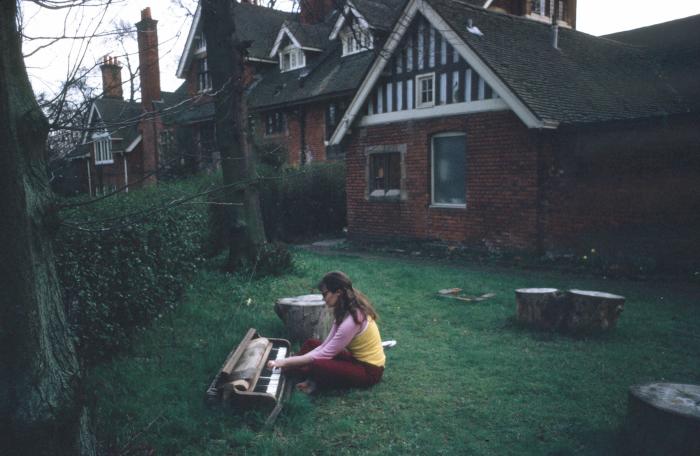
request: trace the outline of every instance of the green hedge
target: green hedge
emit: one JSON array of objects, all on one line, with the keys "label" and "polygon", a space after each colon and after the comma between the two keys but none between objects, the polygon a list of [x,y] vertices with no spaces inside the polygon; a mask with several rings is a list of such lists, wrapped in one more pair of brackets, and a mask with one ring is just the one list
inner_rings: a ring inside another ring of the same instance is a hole
[{"label": "green hedge", "polygon": [[69,199],[61,201],[68,207],[60,212],[63,222],[55,242],[59,275],[63,286],[65,302],[70,322],[74,328],[81,358],[89,364],[127,346],[131,332],[144,327],[165,310],[174,306],[180,294],[201,261],[203,243],[206,232],[206,205],[191,201],[181,205],[172,203],[197,193],[211,184],[211,177],[200,177],[174,183],[162,184],[146,189],[118,195],[81,206],[75,205],[87,199]]},{"label": "green hedge", "polygon": [[343,162],[326,162],[306,165],[298,168],[289,168],[261,173],[263,178],[260,189],[262,212],[268,238],[287,242],[306,239],[322,234],[340,233],[346,225],[345,167]]},{"label": "green hedge", "polygon": [[[74,329],[81,358],[90,364],[128,346],[130,335],[176,304],[178,298],[204,256],[206,245],[209,255],[225,245],[222,234],[221,206],[203,204],[207,197],[179,204],[171,204],[221,183],[221,173],[157,185],[153,187],[111,197],[80,206],[75,204],[90,201],[85,198],[72,198],[61,201],[68,207],[60,211],[64,223],[56,235],[57,264],[69,319]],[[267,235],[270,240],[294,241],[320,234],[340,232],[345,225],[345,172],[343,163],[322,163],[296,168],[263,171],[260,187],[261,203]],[[277,272],[285,262],[281,247],[273,244],[265,252],[259,266],[261,275]]]}]

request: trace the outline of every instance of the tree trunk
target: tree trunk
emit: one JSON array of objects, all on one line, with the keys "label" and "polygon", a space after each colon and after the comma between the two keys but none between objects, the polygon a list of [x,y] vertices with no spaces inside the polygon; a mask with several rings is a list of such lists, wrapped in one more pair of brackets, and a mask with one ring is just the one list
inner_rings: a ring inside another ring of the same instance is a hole
[{"label": "tree trunk", "polygon": [[202,0],[203,22],[207,47],[208,67],[212,77],[212,84],[215,90],[216,134],[217,145],[221,153],[224,191],[224,202],[230,204],[231,224],[228,230],[230,234],[230,250],[227,270],[235,270],[243,259],[253,263],[260,247],[265,243],[265,238],[256,179],[255,163],[247,135],[247,112],[244,96],[244,60],[249,43],[241,42],[238,37],[234,20],[236,3],[229,0]]},{"label": "tree trunk", "polygon": [[322,297],[320,294],[313,294],[294,297],[282,298],[276,301],[274,308],[276,313],[283,322],[291,339],[303,342],[308,339],[313,338],[323,340],[328,334],[333,323],[333,316],[328,310]]},{"label": "tree trunk", "polygon": [[79,402],[77,392],[80,383],[78,362],[64,311],[51,241],[55,220],[50,201],[45,149],[48,125],[34,98],[21,54],[21,41],[16,25],[16,0],[0,0],[0,215],[0,259],[0,344],[2,351],[0,362],[0,424],[3,440],[0,446],[11,454],[94,454],[94,442],[87,431],[87,417]]}]

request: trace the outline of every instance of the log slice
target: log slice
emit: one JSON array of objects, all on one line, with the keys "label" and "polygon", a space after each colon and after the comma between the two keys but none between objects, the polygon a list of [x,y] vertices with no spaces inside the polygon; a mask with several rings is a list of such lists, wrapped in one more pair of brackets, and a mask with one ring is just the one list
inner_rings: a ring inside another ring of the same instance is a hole
[{"label": "log slice", "polygon": [[570,312],[565,323],[567,329],[574,331],[584,330],[606,330],[614,328],[620,315],[624,308],[625,298],[621,296],[603,292],[572,289],[567,292],[567,297],[569,302]]},{"label": "log slice", "polygon": [[542,329],[557,329],[564,323],[567,313],[567,306],[564,298],[565,294],[555,288],[523,288],[515,290],[517,310],[517,320],[523,323]]},{"label": "log slice", "polygon": [[628,397],[627,445],[634,454],[647,455],[700,455],[700,385],[665,383],[649,383],[630,387]]},{"label": "log slice", "polygon": [[281,298],[277,300],[274,306],[275,312],[284,323],[290,338],[299,341],[304,341],[311,338],[319,339],[323,340],[328,334],[332,325],[332,316],[325,305],[321,294],[310,294],[301,296]]}]

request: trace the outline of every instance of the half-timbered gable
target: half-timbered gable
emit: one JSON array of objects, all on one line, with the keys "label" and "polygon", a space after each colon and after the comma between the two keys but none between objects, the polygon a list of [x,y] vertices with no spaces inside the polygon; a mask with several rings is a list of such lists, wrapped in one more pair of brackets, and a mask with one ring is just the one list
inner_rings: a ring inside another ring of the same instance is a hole
[{"label": "half-timbered gable", "polygon": [[[401,120],[408,118],[436,116],[462,109],[470,111],[504,109],[505,105],[490,85],[445,38],[435,25],[428,21],[424,15],[419,13],[407,29],[399,45],[388,60],[364,106],[363,113],[366,117],[362,121],[366,125]],[[438,107],[450,107],[446,109],[439,109],[432,113],[424,110]]]}]

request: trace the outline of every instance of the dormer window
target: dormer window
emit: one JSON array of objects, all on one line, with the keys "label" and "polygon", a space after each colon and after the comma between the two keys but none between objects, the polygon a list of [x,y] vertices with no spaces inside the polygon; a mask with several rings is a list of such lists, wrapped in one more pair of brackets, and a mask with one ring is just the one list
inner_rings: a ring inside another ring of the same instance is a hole
[{"label": "dormer window", "polygon": [[343,56],[357,53],[374,48],[373,47],[373,39],[371,33],[368,31],[356,27],[351,28],[347,28],[341,36],[343,47]]},{"label": "dormer window", "polygon": [[199,53],[207,51],[206,50],[206,42],[205,37],[203,32],[199,32],[194,38],[193,43],[193,48],[195,53]]},{"label": "dormer window", "polygon": [[112,147],[110,135],[104,131],[100,133],[96,133],[92,136],[93,140],[95,161],[95,165],[109,164],[113,163]]},{"label": "dormer window", "polygon": [[203,58],[198,60],[198,65],[197,86],[198,92],[203,92],[211,90],[212,84],[211,76],[208,69],[208,65],[207,58]]},{"label": "dormer window", "polygon": [[280,65],[281,72],[293,70],[299,68],[305,67],[306,63],[305,59],[305,55],[302,49],[290,45],[279,53]]}]

